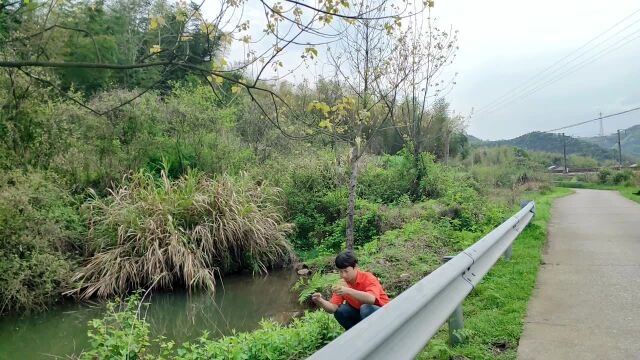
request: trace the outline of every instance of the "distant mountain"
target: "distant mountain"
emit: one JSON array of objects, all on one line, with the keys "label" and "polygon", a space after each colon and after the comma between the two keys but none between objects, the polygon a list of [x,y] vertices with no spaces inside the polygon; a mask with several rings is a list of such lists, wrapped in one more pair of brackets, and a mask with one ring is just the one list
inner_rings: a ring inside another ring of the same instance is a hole
[{"label": "distant mountain", "polygon": [[[497,146],[506,145],[515,146],[527,150],[548,152],[555,153],[563,153],[563,142],[562,135],[539,132],[531,132],[509,140],[487,141],[481,141],[477,145],[486,146]],[[567,136],[566,141],[566,147],[567,155],[573,154],[591,157],[598,160],[617,160],[617,150],[607,149],[597,145],[597,144],[584,140]],[[469,140],[470,144],[473,141]]]},{"label": "distant mountain", "polygon": [[[636,125],[625,130],[621,131],[621,144],[623,155],[627,155],[635,157],[640,157],[640,125]],[[600,137],[595,137],[581,138],[581,139],[592,143],[606,149],[612,149],[617,152],[618,150],[618,140],[617,133],[611,135]]]},{"label": "distant mountain", "polygon": [[472,135],[468,134],[466,134],[466,136],[468,140],[469,144],[476,145],[476,144],[480,144],[484,142],[484,140],[482,140]]}]

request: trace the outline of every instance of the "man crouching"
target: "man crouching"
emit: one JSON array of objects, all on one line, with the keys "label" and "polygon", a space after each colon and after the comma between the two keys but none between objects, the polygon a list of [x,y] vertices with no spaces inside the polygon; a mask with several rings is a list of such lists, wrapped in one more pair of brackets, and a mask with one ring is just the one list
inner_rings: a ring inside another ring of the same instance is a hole
[{"label": "man crouching", "polygon": [[335,264],[343,281],[340,285],[334,287],[331,301],[325,300],[320,293],[314,293],[311,298],[315,303],[329,313],[332,313],[336,319],[345,330],[348,330],[362,320],[389,302],[389,299],[378,280],[374,275],[368,272],[361,271],[357,265],[357,259],[355,255],[352,251],[344,251],[337,256],[335,260]]}]

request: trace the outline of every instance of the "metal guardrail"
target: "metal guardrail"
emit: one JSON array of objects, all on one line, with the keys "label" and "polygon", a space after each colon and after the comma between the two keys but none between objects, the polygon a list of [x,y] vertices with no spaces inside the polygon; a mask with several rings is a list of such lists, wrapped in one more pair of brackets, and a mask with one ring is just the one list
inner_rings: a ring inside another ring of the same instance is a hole
[{"label": "metal guardrail", "polygon": [[309,360],[340,359],[413,359],[418,355],[427,343],[502,255],[510,259],[511,244],[533,217],[535,210],[535,202],[528,202],[520,211],[474,244],[457,255],[395,298],[391,302],[362,321],[311,356]]}]

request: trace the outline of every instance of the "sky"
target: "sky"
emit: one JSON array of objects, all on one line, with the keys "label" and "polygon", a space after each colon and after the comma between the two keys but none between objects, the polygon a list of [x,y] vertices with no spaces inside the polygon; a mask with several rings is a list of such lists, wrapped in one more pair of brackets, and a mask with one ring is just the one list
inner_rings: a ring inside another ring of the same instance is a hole
[{"label": "sky", "polygon": [[[637,62],[640,51],[640,6],[639,1],[621,0],[597,1],[587,0],[539,0],[534,2],[495,0],[480,1],[464,0],[436,0],[434,14],[441,25],[449,24],[459,31],[459,51],[456,59],[449,69],[458,72],[455,86],[447,97],[453,110],[467,116],[468,133],[483,139],[491,140],[512,138],[531,131],[544,131],[598,117],[600,112],[605,115],[640,106],[640,67]],[[604,133],[608,134],[640,123],[640,110],[628,114],[603,120]],[[564,130],[569,136],[597,136],[600,129],[598,121],[578,127]],[[581,49],[579,48],[630,15],[625,21]],[[545,74],[540,72],[560,61]]]},{"label": "sky", "polygon": [[[440,28],[451,28],[459,31],[459,49],[456,59],[447,69],[444,78],[449,78],[456,72],[456,84],[446,97],[452,110],[466,118],[467,133],[486,140],[508,139],[533,131],[544,131],[614,113],[640,106],[640,67],[637,62],[640,51],[640,3],[636,0],[544,0],[530,1],[498,0],[436,0],[432,14]],[[640,111],[602,120],[605,135],[640,123]],[[258,0],[249,0],[243,14],[252,24],[251,34],[255,40],[260,37],[264,15]],[[297,83],[303,78],[314,78],[325,72],[327,68],[319,62],[298,68],[284,79]],[[597,136],[600,130],[599,121],[564,130],[568,136]],[[285,65],[298,64],[304,47],[290,48],[282,58]],[[242,58],[246,50],[236,43],[231,49],[229,56],[230,60]],[[215,14],[216,0],[205,3],[204,13]],[[266,43],[258,43],[253,48],[268,47]],[[264,74],[275,75],[272,70]],[[279,74],[286,73],[286,67]]]}]

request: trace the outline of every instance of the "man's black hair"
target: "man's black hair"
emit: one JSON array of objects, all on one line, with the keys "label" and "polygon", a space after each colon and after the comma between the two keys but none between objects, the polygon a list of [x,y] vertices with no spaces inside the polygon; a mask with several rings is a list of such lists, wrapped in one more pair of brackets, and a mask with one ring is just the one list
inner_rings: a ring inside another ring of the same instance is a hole
[{"label": "man's black hair", "polygon": [[350,266],[354,268],[357,264],[358,260],[353,251],[348,250],[342,252],[336,256],[335,260],[335,264],[338,269],[344,269]]}]

